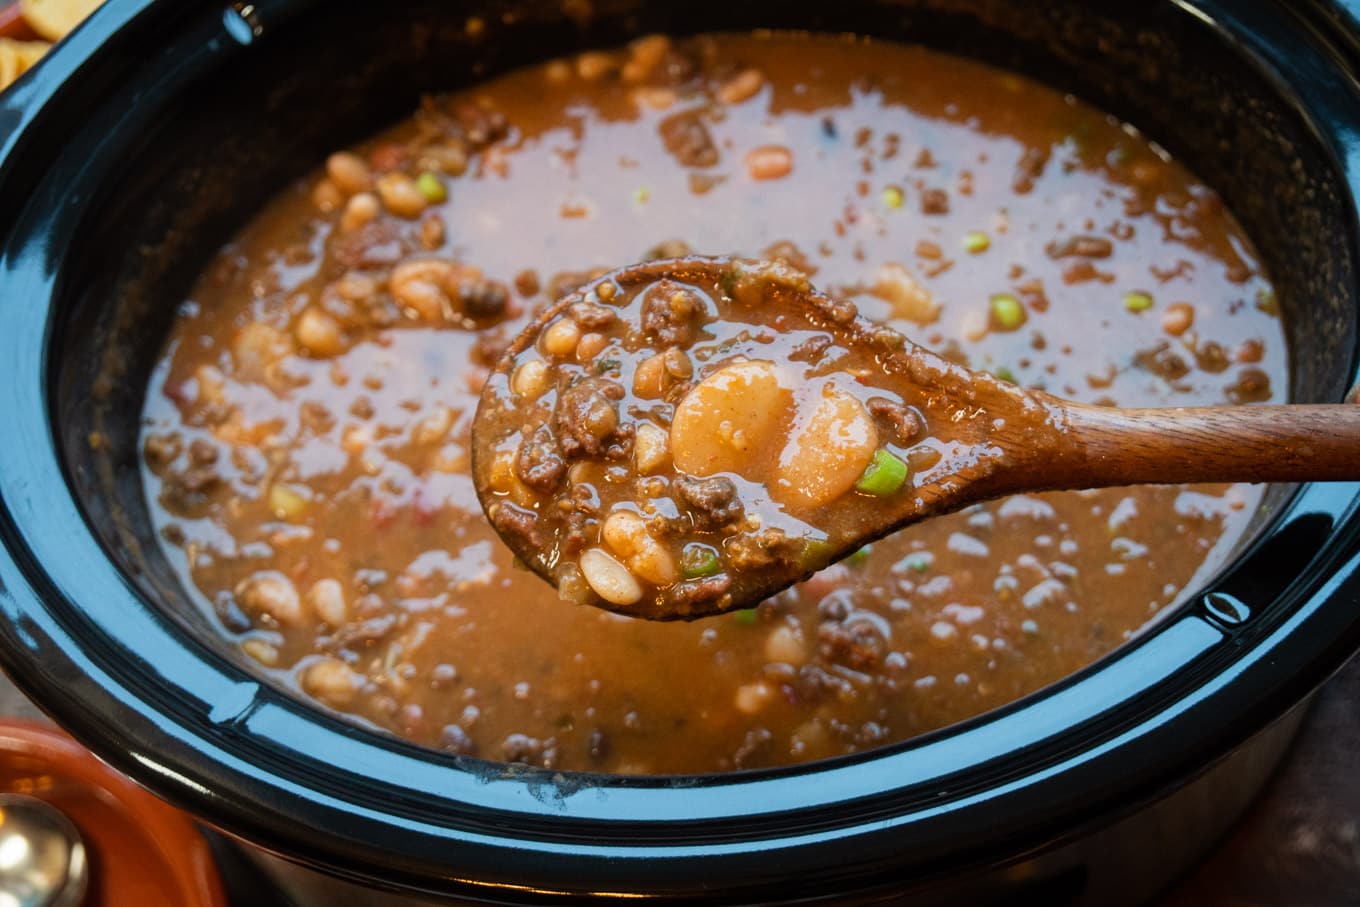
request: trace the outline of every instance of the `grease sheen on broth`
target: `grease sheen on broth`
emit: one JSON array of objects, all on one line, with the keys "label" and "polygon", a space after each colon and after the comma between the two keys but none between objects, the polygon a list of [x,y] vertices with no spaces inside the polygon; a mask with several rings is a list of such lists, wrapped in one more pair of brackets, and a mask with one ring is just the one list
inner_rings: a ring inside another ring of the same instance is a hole
[{"label": "grease sheen on broth", "polygon": [[281,195],[213,260],[178,317],[150,390],[143,421],[147,492],[169,554],[220,626],[269,675],[356,719],[436,748],[558,768],[635,772],[698,772],[789,763],[862,750],[955,722],[1036,690],[1110,652],[1221,563],[1261,500],[1252,486],[1147,487],[1013,497],[912,527],[752,610],[688,624],[653,624],[562,602],[544,581],[516,567],[482,514],[468,474],[468,431],[486,371],[532,310],[594,273],[645,257],[689,251],[777,258],[810,273],[817,285],[956,361],[1071,398],[1135,406],[1272,400],[1286,384],[1285,346],[1269,285],[1249,243],[1215,194],[1133,130],[1071,99],[1007,73],[918,48],[812,37],[710,36],[671,43],[661,38],[514,72],[455,96],[429,99],[413,119],[343,155]]}]

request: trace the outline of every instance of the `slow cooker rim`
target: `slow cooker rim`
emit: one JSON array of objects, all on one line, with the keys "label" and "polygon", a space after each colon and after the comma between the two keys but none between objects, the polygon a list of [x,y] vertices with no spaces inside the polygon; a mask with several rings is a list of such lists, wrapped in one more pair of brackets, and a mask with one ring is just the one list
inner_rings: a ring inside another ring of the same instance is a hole
[{"label": "slow cooker rim", "polygon": [[[102,666],[88,655],[68,632],[63,617],[50,605],[62,597],[54,584],[60,577],[30,560],[25,528],[14,517],[12,506],[29,496],[23,483],[34,478],[51,482],[51,461],[60,459],[45,426],[45,388],[34,388],[31,382],[21,389],[19,405],[27,419],[12,436],[12,447],[24,449],[6,457],[0,475],[0,498],[7,505],[1,530],[7,549],[0,571],[6,587],[0,594],[0,605],[10,618],[3,631],[3,659],[27,691],[34,693],[87,742],[98,744],[95,748],[112,757],[124,769],[164,795],[205,808],[206,812],[232,816],[236,821],[226,826],[232,829],[254,828],[262,834],[250,836],[293,853],[324,850],[298,845],[296,828],[291,836],[273,834],[271,829],[264,829],[236,803],[209,786],[210,778],[196,777],[199,768],[191,760],[156,758],[156,754],[190,745],[192,754],[212,749],[201,739],[189,743],[192,735],[181,726],[170,728],[167,723],[179,724],[184,716],[159,705],[151,705],[107,675],[111,687],[118,687],[126,698],[116,701],[107,688],[90,679],[103,674]],[[134,24],[141,14],[156,5],[152,0],[115,0],[72,40],[55,51],[48,71],[54,81],[29,80],[26,98],[50,101],[65,81],[78,75],[83,61],[101,44],[93,34],[100,29],[112,33]],[[1123,649],[1103,663],[1008,709],[948,730],[940,738],[955,738],[980,725],[990,724],[1016,711],[1029,708],[1079,684],[1090,681],[1179,626],[1189,626],[1192,619],[1209,628],[1199,615],[1187,612],[1151,632],[1139,643]],[[1288,683],[1269,690],[1268,702],[1291,704],[1341,661],[1360,631],[1351,621],[1324,647],[1322,657],[1305,658]],[[1324,583],[1322,590],[1314,590],[1307,603],[1296,609],[1286,627],[1318,614],[1323,600],[1354,592],[1355,581],[1349,577],[1355,570],[1356,558],[1347,554],[1355,547],[1355,526],[1352,518],[1346,531],[1333,540],[1334,554],[1346,560],[1345,589]],[[828,765],[819,763],[753,776],[719,776],[721,787],[733,789],[787,776],[809,778],[846,767],[846,761]],[[1249,651],[1258,655],[1253,661],[1244,657],[1234,664],[1235,676],[1243,676],[1249,668],[1258,668],[1265,653],[1288,648],[1296,651],[1301,644],[1295,638],[1293,647],[1281,628],[1258,641]],[[1243,739],[1264,717],[1227,723],[1213,734],[1200,734],[1214,739],[1208,749],[1221,751],[1223,742]],[[911,742],[849,760],[856,765],[880,762],[936,742],[932,739]],[[0,174],[4,173],[19,139],[36,127],[37,119],[20,112],[21,125],[13,137],[0,146]],[[16,351],[6,369],[22,364],[43,380],[45,369],[30,352]],[[622,789],[645,787],[655,792],[661,782],[637,782],[624,779],[610,779]],[[1215,683],[1207,683],[1199,689],[1206,696],[1223,690],[1229,675],[1225,674]],[[5,268],[12,276],[31,260],[6,256]],[[249,790],[259,777],[242,776],[232,792]],[[410,861],[397,854],[389,861],[392,868],[410,870]],[[133,742],[141,745],[160,737],[159,746],[128,747],[128,738],[141,736]],[[716,846],[691,855],[711,859],[719,854]],[[692,794],[695,787],[673,787],[676,797]],[[42,648],[42,635],[50,643],[65,636],[62,646]],[[630,856],[655,856],[635,846],[627,849]],[[159,611],[153,603],[137,601],[138,605],[159,616]],[[1307,488],[1295,503],[1296,510],[1310,499]],[[411,748],[383,740],[383,750]],[[863,822],[865,835],[884,830],[867,828],[874,822],[866,818]],[[1334,625],[1342,622],[1339,608],[1332,608]],[[293,795],[286,785],[277,784],[280,795]],[[253,684],[254,680],[238,670],[240,681]],[[33,461],[31,456],[40,449],[44,463]],[[69,613],[75,613],[77,602],[66,602]],[[664,854],[679,859],[678,851],[671,849]],[[121,719],[108,726],[102,723],[111,717]],[[543,820],[543,813],[532,813],[532,820]],[[266,688],[266,698],[281,694]],[[412,829],[401,827],[388,830],[404,833]],[[1203,706],[1202,702],[1185,701],[1181,704]],[[20,469],[26,459],[31,471]],[[215,653],[198,653],[216,660]],[[541,785],[541,775],[530,781]],[[123,728],[129,733],[120,736],[117,729]],[[50,293],[41,297],[51,304]],[[15,250],[10,237],[9,252]],[[260,799],[261,791],[255,791],[255,799]],[[61,657],[54,660],[53,650]],[[21,103],[10,99],[6,104]]]}]

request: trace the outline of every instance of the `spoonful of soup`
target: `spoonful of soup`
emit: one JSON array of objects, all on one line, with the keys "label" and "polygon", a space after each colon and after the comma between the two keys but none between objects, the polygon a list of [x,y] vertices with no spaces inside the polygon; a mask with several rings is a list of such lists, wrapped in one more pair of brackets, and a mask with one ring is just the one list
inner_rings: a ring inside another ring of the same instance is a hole
[{"label": "spoonful of soup", "polygon": [[889,533],[922,519],[1011,493],[1149,483],[1360,479],[1360,406],[1316,405],[1117,409],[1075,403],[958,366],[859,316],[853,304],[820,293],[803,274],[784,265],[729,258],[690,257],[648,262],[606,274],[555,303],[516,337],[484,387],[473,429],[473,474],[478,496],[495,529],[525,564],[557,586],[565,599],[654,620],[690,619],[746,608]]}]

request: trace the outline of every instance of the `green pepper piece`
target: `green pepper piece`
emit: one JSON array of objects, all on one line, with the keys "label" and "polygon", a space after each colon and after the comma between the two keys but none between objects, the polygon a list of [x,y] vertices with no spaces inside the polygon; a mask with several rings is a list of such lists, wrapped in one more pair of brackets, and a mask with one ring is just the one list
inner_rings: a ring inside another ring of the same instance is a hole
[{"label": "green pepper piece", "polygon": [[1145,292],[1137,291],[1126,293],[1123,299],[1124,306],[1126,310],[1132,313],[1140,313],[1148,310],[1152,308],[1154,303],[1152,296]]},{"label": "green pepper piece", "polygon": [[683,576],[688,579],[692,579],[711,576],[719,572],[720,568],[720,562],[717,552],[705,545],[694,543],[685,547],[681,554],[680,565]]},{"label": "green pepper piece", "polygon": [[897,492],[904,484],[909,474],[908,464],[903,460],[884,448],[879,448],[874,454],[872,460],[856,484],[856,489],[862,492],[879,496],[886,496]]},{"label": "green pepper piece", "polygon": [[909,555],[897,564],[898,567],[904,567],[918,573],[924,573],[929,571],[932,565],[933,557],[929,553],[922,552]]},{"label": "green pepper piece", "polygon": [[447,199],[447,192],[443,183],[437,175],[429,171],[425,171],[418,176],[416,182],[417,189],[428,202],[436,204],[441,203]]},{"label": "green pepper piece", "polygon": [[734,620],[738,623],[744,625],[754,625],[757,621],[757,613],[755,608],[740,610],[733,612]]},{"label": "green pepper piece", "polygon": [[962,242],[962,246],[965,251],[971,254],[978,254],[986,251],[990,246],[990,238],[988,234],[982,231],[971,231],[964,235]]},{"label": "green pepper piece", "polygon": [[989,306],[992,325],[997,329],[1003,331],[1014,331],[1021,327],[1027,319],[1026,312],[1023,305],[1015,296],[1008,294],[998,294],[990,297]]},{"label": "green pepper piece", "polygon": [[1265,313],[1272,316],[1278,316],[1279,312],[1278,303],[1275,293],[1269,289],[1262,289],[1257,291],[1255,298],[1256,308]]}]

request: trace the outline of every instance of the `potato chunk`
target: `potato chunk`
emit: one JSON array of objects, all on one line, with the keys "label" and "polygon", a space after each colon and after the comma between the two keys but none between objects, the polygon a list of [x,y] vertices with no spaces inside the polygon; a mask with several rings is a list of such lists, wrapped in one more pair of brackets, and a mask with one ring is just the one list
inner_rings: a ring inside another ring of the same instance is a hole
[{"label": "potato chunk", "polygon": [[778,435],[792,405],[789,377],[771,362],[745,361],[728,365],[706,378],[689,391],[676,407],[671,429],[671,451],[674,464],[679,471],[696,476],[706,476],[721,472],[744,474]]},{"label": "potato chunk", "polygon": [[800,407],[788,442],[783,449],[771,488],[771,495],[782,504],[805,507],[821,506],[848,492],[863,473],[878,446],[877,434],[872,417],[858,399],[846,392],[827,385],[813,406],[811,400]]}]

